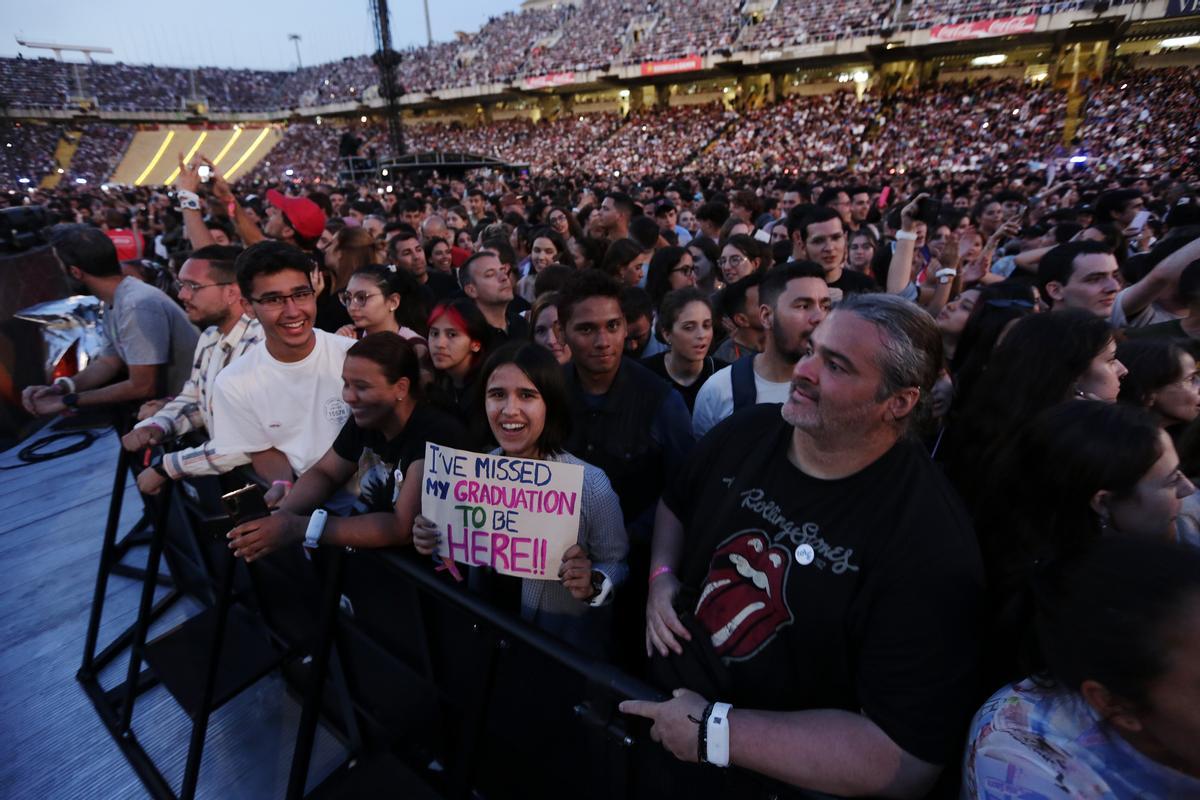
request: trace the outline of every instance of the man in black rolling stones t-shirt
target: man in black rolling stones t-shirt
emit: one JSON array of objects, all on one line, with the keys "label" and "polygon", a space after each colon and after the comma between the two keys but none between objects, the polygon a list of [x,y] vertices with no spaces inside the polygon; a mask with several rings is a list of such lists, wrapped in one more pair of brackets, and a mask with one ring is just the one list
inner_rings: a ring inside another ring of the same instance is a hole
[{"label": "man in black rolling stones t-shirt", "polygon": [[[719,424],[697,446],[658,507],[653,544],[646,640],[658,682],[675,696],[665,703],[626,701],[621,710],[653,719],[652,737],[682,761],[737,766],[813,791],[842,795],[922,796],[961,751],[962,736],[974,706],[977,622],[982,584],[980,558],[969,520],[941,474],[906,432],[925,407],[941,361],[940,338],[932,319],[918,307],[891,295],[851,295],[812,334],[810,351],[797,365],[787,403],[750,407]],[[675,786],[696,783],[701,795],[744,796],[733,789],[747,776],[682,766]]]}]

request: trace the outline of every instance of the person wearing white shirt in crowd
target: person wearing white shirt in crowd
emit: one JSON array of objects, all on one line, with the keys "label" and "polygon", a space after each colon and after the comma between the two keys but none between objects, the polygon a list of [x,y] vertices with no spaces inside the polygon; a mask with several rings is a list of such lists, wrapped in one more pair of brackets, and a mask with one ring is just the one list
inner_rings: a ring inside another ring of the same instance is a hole
[{"label": "person wearing white shirt in crowd", "polygon": [[317,301],[310,279],[311,264],[307,255],[292,246],[277,242],[262,242],[249,247],[236,261],[244,308],[261,323],[265,341],[226,368],[218,377],[215,391],[213,444],[218,454],[247,453],[255,471],[272,485],[266,496],[269,504],[275,505],[289,492],[293,477],[306,471],[327,451],[350,413],[342,397],[342,368],[346,352],[356,340],[313,329]]},{"label": "person wearing white shirt in crowd", "polygon": [[[190,322],[204,328],[196,347],[191,376],[176,395],[136,425],[121,441],[130,452],[195,431],[213,431],[213,389],[217,377],[223,369],[262,340],[262,326],[243,312],[241,292],[236,281],[235,260],[241,251],[238,247],[212,245],[194,251],[179,271],[178,293]],[[201,445],[167,453],[144,469],[138,476],[138,487],[145,494],[156,494],[168,481],[190,476],[215,475],[249,462],[244,452],[217,455],[211,440]]]}]

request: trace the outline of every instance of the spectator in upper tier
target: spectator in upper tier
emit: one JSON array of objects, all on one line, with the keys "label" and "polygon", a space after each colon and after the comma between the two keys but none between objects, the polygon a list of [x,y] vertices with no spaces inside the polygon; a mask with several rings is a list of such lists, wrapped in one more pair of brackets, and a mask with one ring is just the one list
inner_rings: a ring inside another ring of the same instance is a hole
[{"label": "spectator in upper tier", "polygon": [[[141,421],[122,440],[123,447],[132,452],[168,439],[203,430],[211,436],[213,428],[213,392],[217,375],[233,361],[258,344],[263,337],[261,324],[244,313],[241,292],[236,279],[235,260],[242,250],[237,247],[212,245],[193,252],[179,271],[178,294],[190,321],[204,329],[196,346],[191,375],[179,392],[151,415]],[[249,461],[244,453],[218,455],[210,440],[202,445],[166,452],[138,475],[138,487],[144,494],[155,494],[170,480],[178,480],[184,477],[220,474]]]},{"label": "spectator in upper tier", "polygon": [[[645,643],[659,687],[674,693],[666,702],[625,701],[620,710],[652,719],[651,736],[682,762],[735,766],[817,792],[846,796],[923,797],[945,765],[960,759],[962,727],[975,704],[978,629],[982,584],[980,557],[970,523],[939,471],[907,433],[923,417],[942,358],[938,330],[926,313],[897,297],[873,294],[849,296],[816,330],[808,354],[796,365],[790,394],[782,409],[763,404],[727,420],[699,443],[659,503],[654,534]],[[754,779],[739,771],[699,770],[682,764],[664,777],[675,795],[731,796],[753,796]]]},{"label": "spectator in upper tier", "polygon": [[[51,386],[37,385],[24,388],[22,403],[29,413],[48,415],[85,407],[142,401],[177,394],[188,379],[199,334],[180,307],[163,292],[135,278],[123,276],[114,243],[100,229],[82,224],[66,224],[53,227],[48,237],[75,293],[94,295],[106,305],[104,325],[108,340],[104,352],[73,378],[60,378]],[[124,372],[124,379],[115,380]]]},{"label": "spectator in upper tier", "polygon": [[237,259],[237,273],[245,310],[262,324],[264,341],[222,371],[217,380],[213,403],[213,446],[218,454],[247,453],[256,472],[272,484],[267,494],[269,504],[276,505],[291,488],[294,477],[303,474],[325,454],[350,413],[341,396],[344,355],[356,340],[314,329],[316,303],[307,254],[283,242],[263,241],[246,249]]},{"label": "spectator in upper tier", "polygon": [[1074,558],[1049,565],[1037,577],[1030,598],[1036,609],[1037,671],[1024,680],[1001,689],[983,705],[972,722],[963,769],[962,799],[971,800],[999,797],[1080,798],[1180,798],[1200,796],[1200,705],[1194,697],[1200,681],[1200,553],[1166,543],[1113,537],[1102,539]]}]

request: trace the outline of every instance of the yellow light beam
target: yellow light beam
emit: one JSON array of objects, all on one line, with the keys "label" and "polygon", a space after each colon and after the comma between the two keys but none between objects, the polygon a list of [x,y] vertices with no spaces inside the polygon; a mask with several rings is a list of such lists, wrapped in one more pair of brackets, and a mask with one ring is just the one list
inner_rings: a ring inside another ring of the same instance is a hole
[{"label": "yellow light beam", "polygon": [[219,165],[222,159],[228,152],[241,135],[243,131],[243,128],[238,128],[234,131],[233,135],[219,152],[212,162],[214,166]]},{"label": "yellow light beam", "polygon": [[[193,146],[185,156],[183,160],[185,164],[189,163],[208,135],[208,131],[203,131]],[[164,185],[170,185],[178,176],[181,168],[177,166],[165,181]]]},{"label": "yellow light beam", "polygon": [[242,155],[230,170],[227,171],[224,176],[227,181],[232,179],[233,175],[269,134],[271,129],[266,126],[247,150]]},{"label": "yellow light beam", "polygon": [[144,170],[135,181],[135,186],[140,186],[160,160],[175,135],[175,130],[170,130],[153,158]]}]

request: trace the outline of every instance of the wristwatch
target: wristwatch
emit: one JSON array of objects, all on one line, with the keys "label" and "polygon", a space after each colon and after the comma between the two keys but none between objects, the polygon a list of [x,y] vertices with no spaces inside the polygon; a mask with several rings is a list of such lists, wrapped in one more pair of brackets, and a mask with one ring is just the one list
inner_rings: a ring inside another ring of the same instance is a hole
[{"label": "wristwatch", "polygon": [[77,393],[71,392],[62,396],[62,402],[64,406],[72,411],[78,411],[78,401],[79,397]]},{"label": "wristwatch", "polygon": [[328,514],[324,509],[316,509],[311,516],[305,532],[304,538],[303,547],[309,550],[316,549],[319,545],[320,540],[327,520]]}]

